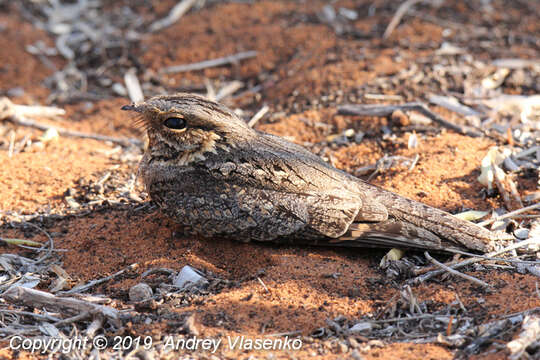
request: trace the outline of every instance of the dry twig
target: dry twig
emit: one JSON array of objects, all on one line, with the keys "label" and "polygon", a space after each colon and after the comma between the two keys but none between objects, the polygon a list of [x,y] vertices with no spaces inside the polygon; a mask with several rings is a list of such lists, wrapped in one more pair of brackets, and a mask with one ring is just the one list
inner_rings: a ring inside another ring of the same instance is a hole
[{"label": "dry twig", "polygon": [[255,57],[257,55],[257,51],[247,51],[245,52],[241,52],[236,54],[214,59],[202,61],[197,63],[188,64],[172,66],[161,69],[160,72],[165,73],[175,73],[192,71],[205,69],[207,68],[220,66],[238,62],[238,61]]},{"label": "dry twig", "polygon": [[190,9],[198,0],[182,0],[171,9],[167,16],[159,20],[158,20],[151,24],[149,30],[152,32],[158,31],[169,26],[173,24],[180,19],[183,15],[187,13]]},{"label": "dry twig", "polygon": [[135,145],[140,147],[143,145],[141,141],[137,139],[120,138],[69,130],[53,126],[42,124],[34,120],[27,118],[26,115],[52,117],[64,114],[64,110],[52,107],[36,106],[23,106],[14,104],[6,97],[0,98],[0,120],[6,119],[17,125],[29,127],[44,131],[55,128],[60,135],[67,136],[92,139],[102,141],[109,141],[120,145],[127,146]]},{"label": "dry twig", "polygon": [[503,181],[499,175],[499,174],[496,170],[495,165],[492,161],[491,165],[491,169],[493,173],[493,175],[494,181],[496,185],[500,195],[502,196],[505,207],[509,210],[513,209],[512,208],[510,197],[504,186]]},{"label": "dry twig", "polygon": [[264,105],[257,113],[253,115],[253,116],[248,122],[248,126],[251,127],[255,126],[256,123],[269,111],[269,107],[266,105]]},{"label": "dry twig", "polygon": [[22,303],[23,305],[35,308],[47,308],[62,313],[66,313],[76,315],[83,313],[96,314],[100,314],[118,324],[119,316],[119,312],[113,308],[101,305],[94,304],[90,302],[73,298],[66,298],[57,296],[43,291],[17,286],[13,286],[5,292],[2,296],[5,300],[11,303]]},{"label": "dry twig", "polygon": [[[482,257],[478,257],[470,258],[461,262],[454,264],[449,266],[450,268],[455,269],[478,262],[489,260],[493,257],[513,250],[533,244],[536,244],[540,243],[540,239],[536,238],[526,240],[513,244],[500,250],[492,252],[487,254]],[[437,276],[445,272],[447,270],[435,270],[410,280],[414,284],[421,283],[435,276]]]},{"label": "dry twig", "polygon": [[462,104],[449,97],[436,95],[429,95],[429,101],[434,104],[445,108],[456,113],[460,114],[464,116],[479,116],[483,114],[475,110],[468,106]]},{"label": "dry twig", "polygon": [[540,208],[540,203],[537,203],[514,211],[512,211],[503,215],[497,216],[479,223],[477,224],[480,226],[485,226],[497,221],[509,218],[513,218],[515,216],[531,210],[534,210]]},{"label": "dry twig", "polygon": [[481,136],[481,133],[460,125],[458,125],[446,120],[437,114],[431,111],[425,104],[418,102],[414,102],[397,105],[361,104],[355,105],[350,104],[348,105],[344,105],[338,108],[338,114],[343,115],[349,115],[370,116],[383,117],[390,116],[395,110],[408,111],[416,111],[445,127],[455,131],[459,133],[473,137],[477,137]]},{"label": "dry twig", "polygon": [[[132,138],[120,138],[96,134],[89,133],[85,133],[77,131],[69,130],[57,127],[54,127],[60,135],[65,136],[83,138],[115,143],[116,144],[128,147],[134,145],[140,147],[144,146],[140,140]],[[46,125],[27,118],[13,116],[8,119],[15,124],[22,126],[31,127],[39,130],[46,131],[51,128],[53,128],[53,126]]]},{"label": "dry twig", "polygon": [[477,284],[483,287],[491,287],[490,285],[476,278],[462,273],[455,270],[450,267],[445,265],[446,264],[441,263],[430,256],[428,252],[427,251],[423,253],[427,259],[435,265],[448,272],[452,274],[472,282]]},{"label": "dry twig", "polygon": [[219,90],[217,94],[215,96],[215,101],[219,101],[231,95],[244,86],[244,83],[240,81],[234,80],[236,81],[232,81],[220,89]]},{"label": "dry twig", "polygon": [[534,343],[540,341],[540,318],[536,316],[526,316],[522,323],[522,327],[523,331],[517,336],[517,338],[508,343],[507,347],[511,354],[509,358],[513,360],[517,359],[528,358],[524,356],[526,349]]},{"label": "dry twig", "polygon": [[113,279],[121,275],[127,271],[135,269],[139,266],[136,262],[123,269],[109,276],[100,279],[94,280],[82,285],[77,286],[67,291],[58,292],[61,294],[67,294],[80,293],[85,291],[95,286],[103,283]]},{"label": "dry twig", "polygon": [[411,7],[418,3],[422,2],[424,0],[408,0],[406,1],[400,5],[387,27],[383,35],[383,38],[386,39],[390,36],[393,31],[397,26],[403,17]]},{"label": "dry twig", "polygon": [[136,103],[144,100],[143,92],[139,81],[137,77],[135,68],[130,68],[124,75],[124,82],[126,86],[129,97],[132,102]]}]

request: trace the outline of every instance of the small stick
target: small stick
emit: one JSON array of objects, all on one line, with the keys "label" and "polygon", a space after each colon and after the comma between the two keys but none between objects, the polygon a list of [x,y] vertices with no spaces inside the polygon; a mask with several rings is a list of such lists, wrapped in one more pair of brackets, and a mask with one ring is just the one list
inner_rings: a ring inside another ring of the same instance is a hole
[{"label": "small stick", "polygon": [[523,207],[523,203],[520,196],[516,185],[513,180],[509,177],[506,180],[509,185],[511,194],[519,205],[521,207]]},{"label": "small stick", "polygon": [[113,279],[123,274],[124,272],[135,269],[139,266],[136,262],[123,269],[111,275],[97,280],[93,280],[85,284],[78,286],[66,291],[58,292],[61,294],[67,294],[78,293],[83,292],[95,286],[103,283]]},{"label": "small stick", "polygon": [[349,115],[370,116],[383,117],[390,116],[395,110],[408,111],[416,111],[431,119],[433,121],[443,126],[459,133],[473,137],[478,137],[482,135],[480,133],[459,125],[453,123],[446,120],[437,114],[431,111],[425,104],[418,102],[411,102],[398,105],[384,105],[372,104],[344,105],[338,108],[338,114],[343,115]]},{"label": "small stick", "polygon": [[14,147],[15,139],[16,135],[14,131],[11,131],[10,134],[10,139],[8,151],[8,156],[10,159],[13,155],[14,151]]},{"label": "small stick", "polygon": [[452,325],[454,317],[453,315],[452,315],[449,320],[446,331],[446,336],[450,336],[452,332]]},{"label": "small stick", "polygon": [[[507,247],[500,250],[489,253],[482,257],[469,258],[459,263],[448,266],[453,269],[454,269],[478,262],[486,260],[488,258],[494,257],[503,253],[511,251],[515,249],[533,244],[540,244],[540,238],[533,238],[531,239],[522,241],[511,245]],[[445,270],[436,270],[417,277],[411,280],[414,283],[420,283],[425,281],[435,276],[437,276],[445,272]]]},{"label": "small stick", "polygon": [[395,95],[377,94],[367,93],[363,95],[365,99],[372,100],[376,100],[395,101],[403,101],[403,97],[400,95]]},{"label": "small stick", "polygon": [[515,215],[521,214],[530,210],[532,210],[540,208],[540,203],[536,203],[536,204],[531,205],[502,215],[486,220],[477,224],[480,226],[485,226],[490,224],[496,221],[502,220],[507,218],[511,218]]},{"label": "small stick", "polygon": [[507,349],[510,353],[509,359],[514,360],[527,358],[530,356],[526,354],[526,349],[532,344],[537,343],[540,336],[540,319],[536,316],[526,316],[523,321],[521,325],[522,330],[515,339],[507,343],[506,346]]},{"label": "small stick", "polygon": [[144,97],[142,89],[139,81],[137,77],[135,68],[130,68],[124,75],[124,80],[130,100],[135,103],[143,101]]},{"label": "small stick", "polygon": [[299,330],[295,331],[294,331],[278,333],[268,334],[264,336],[272,337],[276,337],[293,336],[300,335],[302,332]]},{"label": "small stick", "polygon": [[29,117],[37,116],[48,117],[50,118],[63,115],[65,114],[65,110],[60,108],[55,107],[41,106],[33,106],[13,104],[9,98],[5,97],[0,97],[0,119],[4,119],[14,115],[23,116],[21,117],[31,116]]},{"label": "small stick", "polygon": [[52,321],[56,322],[61,321],[59,318],[46,314],[40,314],[24,311],[10,310],[4,309],[0,309],[0,314],[10,314],[18,316],[27,316],[35,318],[44,321]]},{"label": "small stick", "polygon": [[387,27],[383,35],[383,39],[387,39],[391,34],[393,31],[397,26],[403,17],[411,7],[420,2],[424,0],[407,0],[399,6],[396,12]]},{"label": "small stick", "polygon": [[521,157],[526,157],[530,155],[535,154],[539,149],[540,151],[540,145],[538,145],[522,151],[521,152],[514,155],[513,158],[518,159],[523,158]]},{"label": "small stick", "polygon": [[86,335],[91,338],[95,335],[95,334],[103,325],[103,318],[101,317],[95,317],[93,321],[91,323],[86,330]]},{"label": "small stick", "polygon": [[270,293],[270,291],[263,281],[259,278],[261,277],[257,277],[257,279],[266,291],[268,293]]},{"label": "small stick", "polygon": [[269,107],[266,105],[264,105],[257,113],[253,115],[253,116],[248,122],[248,126],[252,128],[269,110]]},{"label": "small stick", "polygon": [[[43,244],[38,242],[26,239],[6,238],[4,238],[0,237],[0,241],[8,244],[15,245],[26,245],[36,247],[42,246]],[[37,249],[33,248],[31,248],[35,250]]]},{"label": "small stick", "polygon": [[419,154],[416,154],[414,159],[408,170],[408,171],[412,171],[418,162],[419,158],[420,158]]},{"label": "small stick", "polygon": [[510,197],[504,186],[502,182],[502,180],[499,176],[497,170],[495,166],[492,161],[491,166],[491,167],[493,174],[495,183],[498,189],[500,194],[502,197],[506,208],[510,211],[512,210],[512,206],[511,202]]},{"label": "small stick", "polygon": [[[502,258],[498,257],[475,254],[463,251],[457,250],[452,250],[453,253],[459,254],[467,256],[480,258],[496,262],[503,262],[512,263],[523,264],[536,265],[540,265],[540,260],[532,261],[534,260],[528,261],[529,260],[512,259]],[[445,264],[449,266],[454,264]]]},{"label": "small stick", "polygon": [[180,19],[183,15],[189,11],[189,9],[199,0],[183,0],[174,6],[170,11],[167,16],[159,20],[158,20],[151,24],[149,30],[152,32],[158,31],[169,26],[173,24]]},{"label": "small stick", "polygon": [[213,86],[208,78],[205,78],[204,81],[207,93],[206,96],[209,100],[216,101],[216,94],[214,86]]},{"label": "small stick", "polygon": [[257,51],[247,51],[245,52],[241,52],[236,54],[214,59],[204,61],[195,63],[172,66],[161,69],[160,72],[165,73],[173,73],[186,72],[198,70],[225,65],[238,62],[238,61],[255,57],[257,55]]},{"label": "small stick", "polygon": [[445,108],[456,113],[460,114],[464,116],[479,116],[483,114],[469,107],[458,102],[454,102],[451,98],[443,96],[435,95],[429,95],[429,101],[434,104]]},{"label": "small stick", "polygon": [[394,318],[379,320],[366,320],[366,322],[375,323],[388,323],[405,321],[420,320],[426,319],[441,318],[449,318],[453,316],[454,315],[438,314],[423,314],[421,315],[410,316],[406,317]]},{"label": "small stick", "polygon": [[33,120],[22,117],[17,116],[13,116],[8,119],[15,124],[22,126],[30,127],[35,128],[39,130],[46,131],[49,129],[54,127],[60,135],[64,136],[84,138],[96,140],[101,141],[108,141],[120,145],[127,147],[133,145],[141,147],[143,144],[140,140],[131,138],[119,138],[96,134],[79,132],[42,124]]},{"label": "small stick", "polygon": [[55,107],[43,106],[35,106],[21,105],[13,104],[15,111],[15,113],[21,116],[36,117],[46,117],[51,118],[59,116],[65,115],[65,110],[60,108]]},{"label": "small stick", "polygon": [[[44,255],[42,255],[37,259],[36,260],[36,264],[42,263],[45,259],[49,258],[52,253],[55,249],[54,248],[54,243],[53,239],[49,233],[37,225],[34,224],[30,222],[24,222],[24,224],[32,227],[36,229],[42,233],[47,237],[48,241],[48,246],[49,244],[47,251]],[[38,250],[40,251],[45,249],[45,245],[42,245],[40,249]]]},{"label": "small stick", "polygon": [[540,66],[540,60],[535,59],[527,60],[529,59],[511,58],[503,58],[497,59],[492,61],[492,65],[499,67],[510,69],[520,69],[528,67]]},{"label": "small stick", "polygon": [[39,106],[26,106],[13,104],[7,97],[2,97],[0,100],[0,120],[6,119],[18,125],[35,128],[39,130],[46,131],[54,127],[60,135],[92,139],[102,141],[108,141],[125,146],[135,145],[140,147],[144,144],[140,140],[134,139],[125,139],[112,137],[96,134],[91,134],[79,132],[42,124],[26,117],[27,114],[38,116],[43,116],[50,117],[60,115],[64,113],[63,109]]},{"label": "small stick", "polygon": [[67,313],[75,315],[86,312],[92,314],[101,314],[107,318],[116,322],[120,319],[118,310],[107,306],[94,304],[90,302],[73,298],[66,298],[57,296],[43,291],[18,286],[14,286],[5,291],[2,298],[11,303],[21,303],[26,306],[34,308],[47,308],[59,312]]},{"label": "small stick", "polygon": [[66,319],[60,320],[54,323],[54,326],[59,327],[59,326],[63,326],[80,321],[85,319],[90,316],[89,312],[86,312],[86,311]]},{"label": "small stick", "polygon": [[461,300],[461,299],[457,291],[457,289],[456,288],[455,296],[456,300],[458,303],[462,311],[465,313],[467,312],[467,310],[466,308]]},{"label": "small stick", "polygon": [[477,284],[483,287],[491,287],[490,285],[476,278],[462,273],[447,266],[431,257],[427,251],[423,253],[427,259],[435,265],[448,272],[452,274],[472,282]]},{"label": "small stick", "polygon": [[244,86],[244,83],[240,81],[232,81],[220,89],[215,97],[215,101],[219,101],[231,95]]}]

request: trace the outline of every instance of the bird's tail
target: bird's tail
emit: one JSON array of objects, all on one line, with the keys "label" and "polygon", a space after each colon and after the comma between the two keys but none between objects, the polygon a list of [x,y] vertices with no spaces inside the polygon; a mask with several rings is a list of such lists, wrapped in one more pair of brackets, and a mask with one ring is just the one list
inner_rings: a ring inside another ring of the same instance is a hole
[{"label": "bird's tail", "polygon": [[507,245],[507,240],[514,238],[510,235],[500,232],[493,232],[473,223],[456,217],[446,212],[400,196],[394,193],[378,188],[376,192],[371,188],[366,188],[376,200],[385,206],[388,212],[388,219],[380,222],[368,222],[358,221],[351,224],[348,231],[343,236],[328,241],[328,245],[354,246],[365,247],[398,247],[437,250],[441,251],[464,250],[472,250],[486,253]]}]

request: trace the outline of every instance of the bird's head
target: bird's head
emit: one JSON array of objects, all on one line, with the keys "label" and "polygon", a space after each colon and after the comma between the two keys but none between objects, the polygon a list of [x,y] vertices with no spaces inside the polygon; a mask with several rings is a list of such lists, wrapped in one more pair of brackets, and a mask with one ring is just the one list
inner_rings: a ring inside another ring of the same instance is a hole
[{"label": "bird's head", "polygon": [[130,110],[139,113],[138,121],[146,129],[149,140],[147,152],[155,156],[169,158],[177,158],[179,162],[189,163],[193,161],[204,160],[206,152],[215,152],[220,148],[225,149],[238,146],[243,141],[256,133],[250,128],[230,110],[222,105],[197,95],[179,93],[181,94],[158,96],[151,98],[146,101],[123,106],[122,110]]}]

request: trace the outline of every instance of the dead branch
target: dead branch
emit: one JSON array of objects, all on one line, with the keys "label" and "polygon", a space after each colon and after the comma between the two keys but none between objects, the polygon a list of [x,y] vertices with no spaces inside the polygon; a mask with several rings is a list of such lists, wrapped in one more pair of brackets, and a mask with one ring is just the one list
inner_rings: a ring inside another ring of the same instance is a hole
[{"label": "dead branch", "polygon": [[521,68],[540,66],[540,60],[536,59],[531,59],[509,58],[499,58],[501,59],[496,59],[492,61],[492,65],[503,68],[512,69],[523,69]]},{"label": "dead branch", "polygon": [[158,20],[151,24],[149,30],[152,32],[158,31],[169,26],[173,24],[180,19],[183,15],[187,13],[190,9],[198,0],[182,0],[171,9],[167,16],[159,20]]},{"label": "dead branch", "polygon": [[113,279],[121,275],[127,271],[135,269],[139,266],[136,262],[123,269],[109,276],[100,279],[94,280],[82,285],[77,286],[67,291],[58,292],[61,294],[67,294],[80,293],[85,291],[95,286],[103,283]]},{"label": "dead branch", "polygon": [[256,123],[269,111],[269,107],[266,105],[264,105],[257,113],[253,115],[253,116],[248,122],[248,126],[251,127],[255,126]]},{"label": "dead branch", "polygon": [[443,126],[459,133],[473,137],[478,137],[482,135],[481,133],[460,125],[455,124],[443,118],[429,109],[426,104],[418,102],[411,103],[407,103],[398,105],[361,104],[352,104],[344,105],[338,108],[338,114],[343,115],[373,116],[380,117],[386,117],[391,115],[395,110],[408,111],[416,111],[429,118],[433,121]]},{"label": "dead branch", "polygon": [[450,267],[445,265],[446,264],[441,263],[430,256],[427,250],[424,254],[426,258],[427,259],[435,265],[448,272],[452,274],[472,282],[486,288],[491,287],[490,285],[476,278],[462,273],[455,270]]},{"label": "dead branch", "polygon": [[160,72],[167,74],[200,70],[212,67],[216,67],[229,64],[238,62],[241,60],[252,58],[257,55],[257,51],[248,51],[242,52],[236,54],[214,59],[210,60],[207,60],[195,63],[172,66],[161,69]]},{"label": "dead branch", "polygon": [[231,95],[244,86],[244,83],[240,81],[235,80],[233,81],[221,88],[215,96],[215,101],[219,101]]},{"label": "dead branch", "polygon": [[418,3],[422,2],[424,0],[407,0],[402,4],[400,5],[387,27],[383,35],[383,39],[387,39],[391,34],[393,31],[397,26],[403,17],[411,7]]},{"label": "dead branch", "polygon": [[126,147],[134,145],[140,147],[144,146],[140,140],[132,138],[119,138],[108,136],[102,135],[69,130],[62,128],[46,125],[33,120],[21,117],[13,116],[7,119],[17,125],[35,128],[39,130],[46,131],[51,128],[55,128],[61,136],[65,136],[83,138],[96,140],[101,141],[106,141],[114,143]]},{"label": "dead branch", "polygon": [[534,343],[539,341],[540,337],[540,318],[536,316],[526,316],[522,324],[523,331],[517,336],[517,338],[507,343],[507,349],[511,352],[510,358],[511,360],[525,358],[524,354],[526,349]]},{"label": "dead branch", "polygon": [[450,97],[435,95],[431,94],[428,98],[430,102],[434,104],[445,108],[449,110],[464,116],[479,116],[483,114],[470,107],[460,103],[454,99]]},{"label": "dead branch", "polygon": [[60,115],[64,113],[64,110],[52,107],[36,106],[25,106],[13,104],[7,97],[0,98],[0,120],[7,120],[17,125],[35,128],[42,131],[46,131],[52,128],[56,129],[61,136],[66,136],[93,139],[100,141],[107,141],[124,146],[134,146],[142,147],[143,143],[137,139],[119,138],[96,134],[79,132],[43,124],[31,119],[27,118],[26,115],[50,117]]},{"label": "dead branch", "polygon": [[537,203],[514,211],[512,211],[503,215],[497,216],[479,223],[477,224],[480,226],[485,226],[497,221],[505,219],[515,217],[513,216],[518,215],[528,211],[533,210],[540,208],[540,203]]},{"label": "dead branch", "polygon": [[116,323],[119,321],[119,313],[116,309],[102,305],[94,304],[90,302],[73,298],[61,297],[42,291],[18,286],[13,286],[2,295],[2,298],[11,303],[19,303],[29,307],[40,308],[45,308],[62,313],[77,315],[83,313],[96,314],[100,314]]},{"label": "dead branch", "polygon": [[13,104],[14,109],[15,113],[21,116],[25,116],[32,117],[38,116],[52,118],[65,115],[65,110],[60,108],[55,107],[43,106],[33,106]]},{"label": "dead branch", "polygon": [[[540,239],[536,238],[531,239],[522,241],[518,243],[513,244],[500,250],[496,251],[486,254],[482,257],[478,257],[470,258],[458,263],[449,266],[450,268],[455,269],[463,267],[474,263],[483,261],[490,260],[498,255],[511,251],[515,249],[527,246],[533,244],[540,244]],[[421,283],[433,277],[444,273],[447,270],[435,270],[430,272],[410,280],[415,284]]]},{"label": "dead branch", "polygon": [[139,81],[137,77],[135,68],[130,68],[124,75],[124,82],[126,86],[129,98],[133,103],[139,102],[144,100],[143,92]]},{"label": "dead branch", "polygon": [[494,163],[492,161],[491,166],[492,170],[494,179],[494,181],[498,189],[499,193],[503,199],[505,206],[508,210],[512,210],[512,204],[510,198],[510,197],[504,186],[503,181],[496,170],[495,167]]}]

